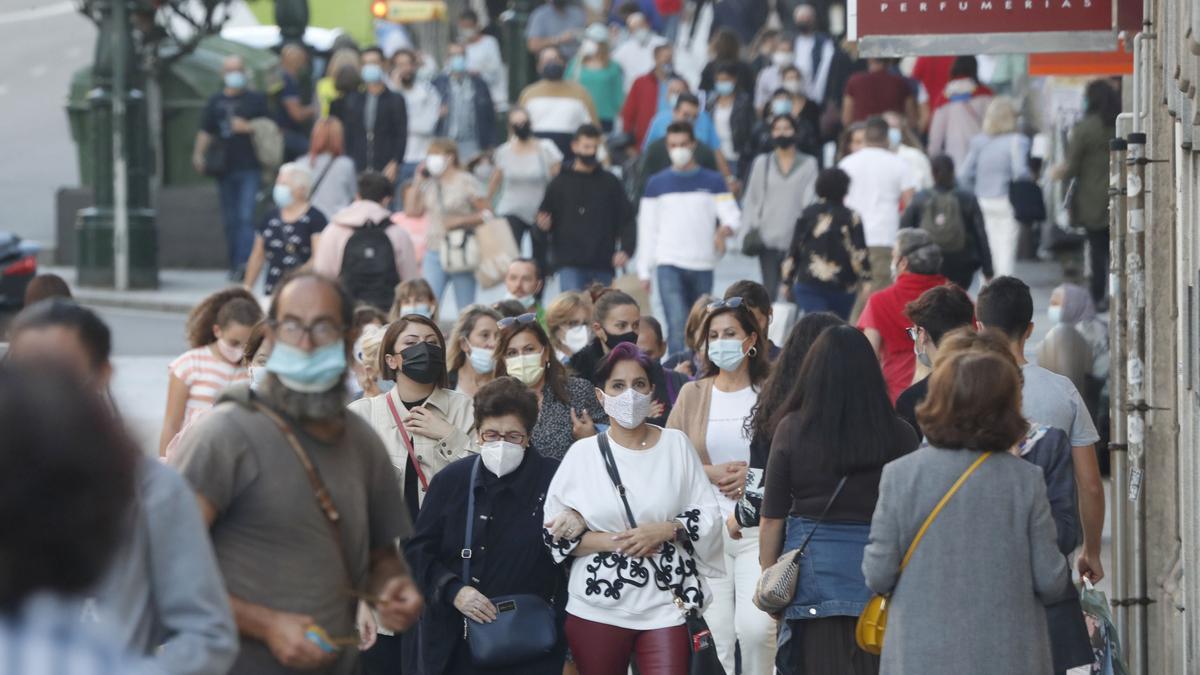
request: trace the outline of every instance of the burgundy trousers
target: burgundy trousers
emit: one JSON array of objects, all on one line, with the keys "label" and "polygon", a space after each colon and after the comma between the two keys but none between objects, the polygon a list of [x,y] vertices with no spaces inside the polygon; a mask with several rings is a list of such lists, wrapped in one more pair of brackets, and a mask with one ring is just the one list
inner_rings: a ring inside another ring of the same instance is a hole
[{"label": "burgundy trousers", "polygon": [[640,675],[687,675],[690,655],[686,625],[652,630],[634,630],[590,621],[568,614],[565,629],[571,653],[581,675],[626,675],[631,660],[636,663]]}]

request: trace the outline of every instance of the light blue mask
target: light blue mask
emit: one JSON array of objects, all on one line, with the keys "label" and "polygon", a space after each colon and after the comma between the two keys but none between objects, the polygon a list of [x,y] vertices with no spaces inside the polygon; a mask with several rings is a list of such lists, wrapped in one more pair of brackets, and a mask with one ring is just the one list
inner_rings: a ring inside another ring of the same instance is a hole
[{"label": "light blue mask", "polygon": [[266,364],[266,369],[277,376],[282,384],[292,391],[304,393],[322,393],[328,391],[339,383],[346,369],[345,346],[340,340],[308,352],[277,340],[271,355]]},{"label": "light blue mask", "polygon": [[493,372],[495,365],[493,351],[485,348],[471,347],[469,359],[472,367],[478,374],[488,374]]},{"label": "light blue mask", "polygon": [[272,198],[275,204],[281,208],[285,208],[293,204],[294,200],[292,189],[286,185],[277,184],[273,186],[272,194]]},{"label": "light blue mask", "polygon": [[771,103],[772,109],[772,113],[775,115],[790,115],[792,109],[792,105],[790,101],[786,99],[776,99]]},{"label": "light blue mask", "polygon": [[1047,314],[1049,321],[1053,324],[1061,323],[1062,319],[1062,305],[1056,306],[1053,305],[1048,307]]},{"label": "light blue mask", "polygon": [[451,72],[455,72],[457,73],[466,71],[467,65],[465,56],[461,55],[455,55],[450,58],[448,62],[448,66]]},{"label": "light blue mask", "polygon": [[247,82],[245,74],[240,71],[232,71],[224,74],[223,81],[226,88],[234,90],[240,90],[245,89]]},{"label": "light blue mask", "polygon": [[742,347],[742,340],[730,339],[722,339],[709,342],[707,353],[709,360],[720,369],[724,371],[732,371],[737,369],[744,359],[746,355]]},{"label": "light blue mask", "polygon": [[380,391],[384,394],[390,393],[395,386],[395,381],[391,380],[380,380],[378,384]]},{"label": "light blue mask", "polygon": [[715,83],[715,92],[721,96],[727,96],[734,93],[735,83],[730,81],[720,81]]},{"label": "light blue mask", "polygon": [[368,84],[374,84],[380,82],[383,77],[383,72],[380,65],[371,63],[363,65],[361,71],[361,76],[364,82]]},{"label": "light blue mask", "polygon": [[533,295],[517,296],[511,293],[507,293],[507,299],[514,300],[520,303],[525,309],[530,309],[536,304],[536,297]]},{"label": "light blue mask", "polygon": [[903,136],[902,131],[898,128],[889,128],[888,133],[889,142],[890,146],[894,148],[902,144]]},{"label": "light blue mask", "polygon": [[400,315],[403,316],[413,314],[428,318],[432,318],[432,307],[427,303],[416,303],[412,305],[401,305],[401,310]]}]

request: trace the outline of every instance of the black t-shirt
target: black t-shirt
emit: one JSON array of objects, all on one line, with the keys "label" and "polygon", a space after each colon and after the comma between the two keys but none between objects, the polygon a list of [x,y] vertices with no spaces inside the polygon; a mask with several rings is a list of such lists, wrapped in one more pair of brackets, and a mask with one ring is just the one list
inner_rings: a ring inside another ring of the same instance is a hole
[{"label": "black t-shirt", "polygon": [[232,117],[240,117],[248,120],[270,116],[266,97],[261,93],[253,91],[243,91],[235,96],[229,97],[223,90],[210,98],[204,109],[201,119],[201,129],[207,133],[226,142],[226,171],[259,170],[260,166],[255,154],[250,134],[237,134],[232,131]]},{"label": "black t-shirt", "polygon": [[916,419],[915,408],[923,402],[927,395],[929,383],[928,376],[903,391],[897,399],[895,408],[898,416],[905,421],[916,431],[918,438],[923,438],[923,433]]}]

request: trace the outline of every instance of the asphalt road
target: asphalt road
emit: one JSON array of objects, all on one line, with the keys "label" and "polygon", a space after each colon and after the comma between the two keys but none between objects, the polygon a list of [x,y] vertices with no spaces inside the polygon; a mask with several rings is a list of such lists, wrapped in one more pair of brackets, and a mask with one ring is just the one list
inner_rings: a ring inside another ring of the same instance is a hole
[{"label": "asphalt road", "polygon": [[90,21],[77,13],[71,0],[0,0],[0,104],[5,108],[4,123],[0,125],[0,147],[4,147],[5,161],[0,163],[0,200],[4,213],[0,228],[14,231],[22,237],[54,245],[54,194],[59,187],[79,185],[78,167],[65,109],[71,75],[78,69],[90,64],[96,31]]}]

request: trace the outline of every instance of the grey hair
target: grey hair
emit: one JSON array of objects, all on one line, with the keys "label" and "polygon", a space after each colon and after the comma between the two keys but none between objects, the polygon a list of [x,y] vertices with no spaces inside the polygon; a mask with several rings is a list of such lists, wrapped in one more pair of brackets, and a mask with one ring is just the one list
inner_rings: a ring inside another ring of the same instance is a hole
[{"label": "grey hair", "polygon": [[934,242],[930,234],[922,229],[905,228],[900,230],[897,235],[896,246],[900,258],[907,260],[908,264],[908,271],[915,274],[937,274],[940,270],[943,258],[940,247]]},{"label": "grey hair", "polygon": [[280,167],[278,172],[279,176],[287,184],[295,190],[299,190],[303,195],[306,200],[310,195],[313,180],[312,174],[309,168],[297,162],[292,162],[284,164]]}]

